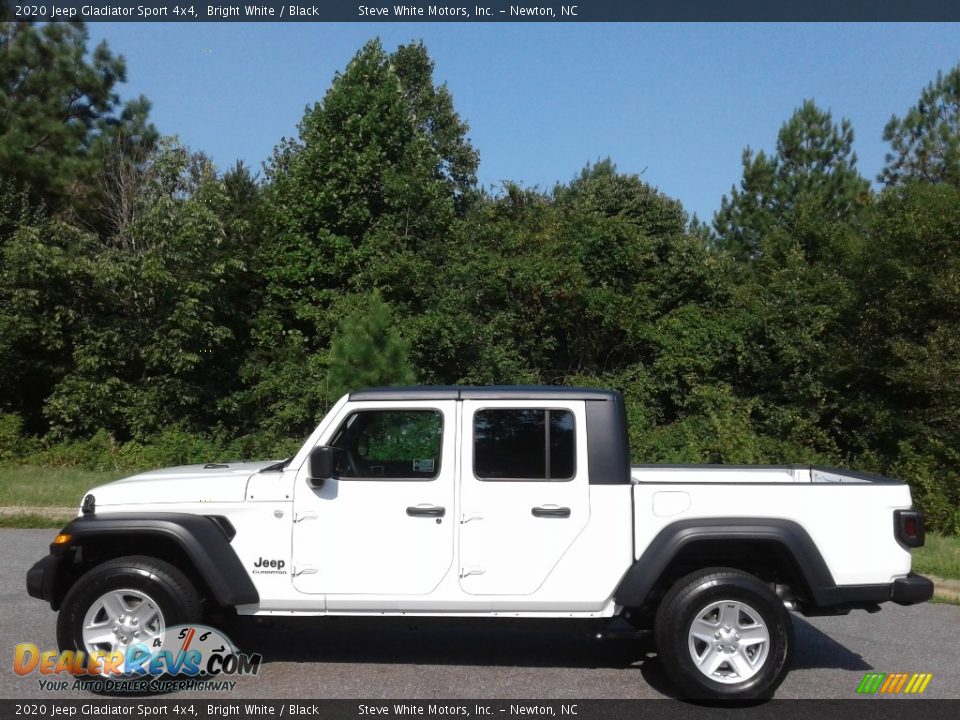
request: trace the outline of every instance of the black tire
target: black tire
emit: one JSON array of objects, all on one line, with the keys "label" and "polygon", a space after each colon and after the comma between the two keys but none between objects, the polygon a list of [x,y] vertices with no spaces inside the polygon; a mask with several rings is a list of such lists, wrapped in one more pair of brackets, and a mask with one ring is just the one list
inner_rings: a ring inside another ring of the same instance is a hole
[{"label": "black tire", "polygon": [[[654,628],[654,640],[662,663],[669,677],[684,698],[704,700],[756,700],[770,697],[786,675],[792,656],[794,642],[791,618],[782,601],[770,587],[754,576],[732,568],[710,568],[693,573],[678,580],[665,595],[657,610]],[[719,614],[726,608],[737,615],[736,627],[753,628],[750,611],[761,621],[769,637],[767,642],[743,647],[749,661],[758,663],[742,674],[755,673],[741,681],[733,662],[735,653],[742,668],[742,654],[732,648],[741,646],[737,629],[727,630]],[[712,636],[709,643],[692,634],[694,622],[701,618],[709,618],[707,625],[716,616],[717,631],[734,635]],[[714,650],[723,663],[710,676],[699,668],[694,658],[695,654],[708,663]],[[731,601],[724,607],[721,601]]]},{"label": "black tire", "polygon": [[82,634],[82,627],[85,615],[98,598],[111,590],[132,589],[143,593],[155,603],[162,613],[165,627],[199,622],[202,615],[201,599],[196,589],[186,575],[168,562],[148,556],[126,556],[107,561],[94,567],[79,578],[68,591],[60,609],[57,624],[57,640],[60,650],[85,650]]}]

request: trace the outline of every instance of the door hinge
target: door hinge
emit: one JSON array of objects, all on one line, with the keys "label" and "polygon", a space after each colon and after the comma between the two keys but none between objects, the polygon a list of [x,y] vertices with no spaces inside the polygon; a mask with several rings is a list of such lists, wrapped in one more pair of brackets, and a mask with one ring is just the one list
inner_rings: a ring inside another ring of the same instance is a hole
[{"label": "door hinge", "polygon": [[481,575],[485,574],[485,568],[481,566],[472,565],[461,568],[460,577],[463,578],[474,575]]},{"label": "door hinge", "polygon": [[478,513],[474,513],[464,512],[461,516],[460,524],[466,524],[473,520],[483,520],[483,515]]},{"label": "door hinge", "polygon": [[313,519],[317,519],[317,513],[312,511],[297,511],[294,516],[294,523],[297,523],[303,520]]},{"label": "door hinge", "polygon": [[296,577],[302,575],[315,574],[317,571],[317,567],[310,565],[294,565],[292,576]]}]

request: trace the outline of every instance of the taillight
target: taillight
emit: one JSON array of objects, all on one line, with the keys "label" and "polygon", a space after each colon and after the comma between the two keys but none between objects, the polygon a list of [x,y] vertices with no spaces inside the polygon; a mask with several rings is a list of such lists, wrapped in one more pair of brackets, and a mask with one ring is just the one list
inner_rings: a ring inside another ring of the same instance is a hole
[{"label": "taillight", "polygon": [[923,511],[918,510],[895,510],[894,515],[894,523],[895,535],[899,543],[908,548],[920,547],[924,545],[925,535]]}]

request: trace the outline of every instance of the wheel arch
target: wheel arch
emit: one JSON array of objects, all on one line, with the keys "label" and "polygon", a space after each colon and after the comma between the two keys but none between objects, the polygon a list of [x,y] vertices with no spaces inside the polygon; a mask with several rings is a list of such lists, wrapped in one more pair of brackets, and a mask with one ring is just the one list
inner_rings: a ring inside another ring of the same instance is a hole
[{"label": "wheel arch", "polygon": [[67,544],[51,546],[51,554],[60,557],[54,575],[46,585],[50,596],[46,598],[56,610],[72,585],[87,570],[107,560],[129,555],[144,555],[166,560],[184,572],[203,594],[221,606],[228,607],[259,602],[259,595],[230,542],[235,532],[231,524],[225,518],[181,513],[118,513],[114,514],[82,516],[70,522],[60,533],[71,537]]},{"label": "wheel arch", "polygon": [[719,566],[733,567],[770,580],[789,584],[802,601],[817,606],[827,606],[841,602],[835,582],[816,545],[802,526],[791,520],[761,518],[682,519],[666,526],[655,536],[643,553],[628,569],[614,593],[614,602],[626,608],[641,608],[679,578],[697,569]]}]

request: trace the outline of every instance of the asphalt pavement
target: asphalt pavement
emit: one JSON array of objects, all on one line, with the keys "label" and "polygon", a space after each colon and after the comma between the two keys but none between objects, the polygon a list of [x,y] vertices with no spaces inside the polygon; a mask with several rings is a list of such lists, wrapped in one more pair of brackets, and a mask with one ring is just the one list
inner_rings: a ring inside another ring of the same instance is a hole
[{"label": "asphalt pavement", "polygon": [[[462,698],[623,699],[672,697],[673,690],[655,657],[634,640],[595,640],[580,628],[555,623],[488,620],[477,622],[416,622],[376,619],[322,619],[261,623],[242,621],[223,629],[242,649],[262,653],[264,661],[258,676],[238,679],[229,699],[246,698],[392,698],[431,699]],[[960,632],[960,607],[937,603],[904,608],[888,603],[879,614],[856,611],[846,616],[807,619],[794,615],[796,649],[790,674],[777,693],[777,698],[850,699],[866,672],[933,673],[924,698],[960,698],[957,636]],[[40,690],[37,674],[19,678],[12,670],[15,644],[29,641],[42,649],[55,649],[55,615],[46,603],[27,597],[24,582],[26,570],[47,551],[53,531],[0,529],[0,698],[84,698],[86,692]],[[190,691],[176,694],[182,698],[226,698],[220,691]]]}]

